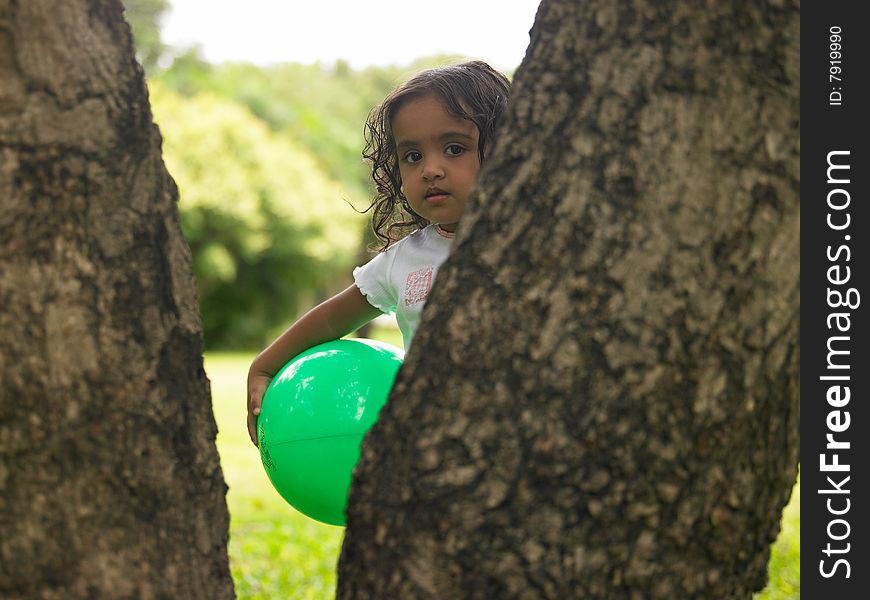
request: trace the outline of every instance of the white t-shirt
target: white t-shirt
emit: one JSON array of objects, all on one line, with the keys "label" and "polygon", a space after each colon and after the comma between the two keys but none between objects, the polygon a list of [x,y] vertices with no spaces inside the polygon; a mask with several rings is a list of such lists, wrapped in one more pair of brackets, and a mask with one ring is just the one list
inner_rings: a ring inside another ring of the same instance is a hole
[{"label": "white t-shirt", "polygon": [[376,256],[363,266],[354,269],[353,274],[355,283],[371,305],[388,315],[394,312],[407,350],[419,324],[421,312],[439,268],[447,257],[454,237],[433,224],[407,236]]}]

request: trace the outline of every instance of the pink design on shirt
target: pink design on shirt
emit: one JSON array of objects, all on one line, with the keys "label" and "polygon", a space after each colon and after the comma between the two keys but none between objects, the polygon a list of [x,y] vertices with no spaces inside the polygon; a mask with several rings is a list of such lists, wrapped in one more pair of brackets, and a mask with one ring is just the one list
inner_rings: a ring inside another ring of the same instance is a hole
[{"label": "pink design on shirt", "polygon": [[432,284],[434,272],[434,267],[431,266],[409,273],[406,279],[404,297],[404,305],[409,306],[426,300]]}]

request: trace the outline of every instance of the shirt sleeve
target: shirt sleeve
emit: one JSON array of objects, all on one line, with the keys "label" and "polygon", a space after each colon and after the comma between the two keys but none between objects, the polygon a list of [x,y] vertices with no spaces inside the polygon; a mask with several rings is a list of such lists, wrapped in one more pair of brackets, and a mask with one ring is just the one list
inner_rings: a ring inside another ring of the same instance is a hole
[{"label": "shirt sleeve", "polygon": [[371,305],[387,315],[395,312],[397,303],[397,295],[389,282],[389,272],[392,265],[393,257],[391,252],[381,252],[365,265],[354,268],[353,275],[355,284]]}]

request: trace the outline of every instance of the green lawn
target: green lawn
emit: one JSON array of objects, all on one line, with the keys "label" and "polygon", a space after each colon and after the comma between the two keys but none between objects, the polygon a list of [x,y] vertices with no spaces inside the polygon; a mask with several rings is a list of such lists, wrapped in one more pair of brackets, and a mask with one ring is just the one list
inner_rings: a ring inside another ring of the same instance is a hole
[{"label": "green lawn", "polygon": [[756,596],[756,600],[798,600],[800,595],[800,475],[793,490],[789,504],[785,507],[782,518],[782,528],[780,534],[771,551],[771,558],[768,566],[769,582],[767,588],[761,593]]},{"label": "green lawn", "polygon": [[[206,353],[205,368],[211,381],[215,415],[219,430],[217,444],[226,481],[229,486],[228,503],[231,517],[229,550],[231,569],[239,600],[309,599],[320,600],[333,598],[336,579],[335,568],[340,548],[343,528],[321,524],[297,512],[284,502],[271,485],[260,462],[258,451],[250,442],[245,426],[246,373],[253,355],[238,353]],[[800,598],[800,509],[798,484],[784,513],[782,533],[773,549],[770,564],[770,585],[756,600],[790,600]],[[389,330],[380,330],[372,335],[401,347],[401,337]]]},{"label": "green lawn", "polygon": [[229,487],[227,500],[231,517],[229,552],[232,573],[238,599],[302,599],[319,600],[332,597],[335,584],[335,564],[339,553],[343,529],[319,523],[295,511],[281,498],[271,485],[261,464],[259,454],[249,439],[245,425],[246,413],[246,374],[253,355],[242,354],[208,353],[205,358],[205,367],[211,382],[215,416],[219,430],[217,443],[225,478]]}]

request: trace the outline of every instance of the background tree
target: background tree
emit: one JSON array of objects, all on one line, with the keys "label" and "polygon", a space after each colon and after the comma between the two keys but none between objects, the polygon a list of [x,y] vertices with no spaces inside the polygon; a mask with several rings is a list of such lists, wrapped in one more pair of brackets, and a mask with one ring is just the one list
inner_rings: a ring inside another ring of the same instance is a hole
[{"label": "background tree", "polygon": [[441,56],[418,60],[406,67],[371,67],[356,72],[340,62],[334,66],[283,64],[261,67],[244,63],[207,64],[190,52],[176,56],[171,66],[148,79],[155,119],[164,134],[164,158],[179,188],[179,207],[183,230],[193,253],[207,348],[261,349],[304,310],[351,284],[352,267],[370,259],[373,242],[369,216],[358,213],[371,203],[369,176],[361,157],[363,124],[369,111],[407,74],[440,62],[457,61],[457,57]]},{"label": "background tree", "polygon": [[137,58],[147,73],[152,73],[160,66],[159,62],[167,53],[169,49],[163,42],[161,32],[161,22],[164,15],[170,8],[170,0],[122,0],[125,8],[125,17],[130,25],[134,39]]},{"label": "background tree", "polygon": [[370,110],[377,104],[401,81],[418,71],[431,66],[462,61],[461,57],[444,55],[419,59],[405,67],[369,67],[360,71],[353,70],[340,61],[334,65],[283,63],[262,67],[247,63],[229,63],[210,65],[188,54],[180,54],[170,67],[157,76],[161,83],[185,96],[192,96],[207,91],[246,106],[251,113],[266,123],[275,132],[290,138],[307,149],[326,173],[341,184],[350,199],[365,202],[370,196],[369,170],[362,160],[364,122]]},{"label": "background tree", "polygon": [[798,457],[799,285],[799,6],[797,2],[681,3],[545,0],[539,10],[525,61],[517,72],[510,114],[484,170],[453,249],[429,298],[422,324],[386,406],[366,441],[354,478],[339,572],[339,598],[745,598],[764,585],[769,548],[796,476]]},{"label": "background tree", "polygon": [[0,333],[0,595],[4,598],[228,598],[234,596],[226,552],[228,519],[225,486],[214,443],[216,432],[202,360],[202,336],[189,250],[181,234],[175,205],[176,189],[160,158],[160,135],[152,122],[141,68],[136,64],[120,1],[0,2]]},{"label": "background tree", "polygon": [[315,158],[291,136],[279,135],[239,104],[209,92],[200,92],[187,98],[166,89],[159,80],[151,80],[150,87],[155,117],[165,135],[164,156],[168,167],[179,186],[181,219],[186,240],[190,243],[199,290],[205,337],[208,349],[263,346],[265,339],[276,334],[274,327],[285,327],[300,311],[317,302],[317,291],[332,285],[336,274],[349,278],[365,218],[347,205],[341,186],[324,172]]}]

